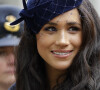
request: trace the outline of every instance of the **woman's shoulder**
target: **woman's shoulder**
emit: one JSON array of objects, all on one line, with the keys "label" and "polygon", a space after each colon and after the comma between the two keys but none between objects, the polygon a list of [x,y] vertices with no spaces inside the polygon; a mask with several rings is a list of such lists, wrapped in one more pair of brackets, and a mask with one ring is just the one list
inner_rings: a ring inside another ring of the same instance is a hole
[{"label": "woman's shoulder", "polygon": [[15,83],[7,90],[16,90],[16,84]]}]

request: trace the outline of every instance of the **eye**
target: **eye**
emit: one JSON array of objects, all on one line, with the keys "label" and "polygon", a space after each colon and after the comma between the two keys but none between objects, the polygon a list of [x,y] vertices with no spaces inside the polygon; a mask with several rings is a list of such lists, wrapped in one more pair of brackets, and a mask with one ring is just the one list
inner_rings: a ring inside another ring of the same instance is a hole
[{"label": "eye", "polygon": [[0,52],[0,56],[6,56],[8,54],[5,52]]},{"label": "eye", "polygon": [[57,31],[56,27],[51,26],[49,27],[44,28],[45,31]]},{"label": "eye", "polygon": [[80,30],[80,28],[78,27],[71,27],[67,30],[70,32],[76,32]]}]

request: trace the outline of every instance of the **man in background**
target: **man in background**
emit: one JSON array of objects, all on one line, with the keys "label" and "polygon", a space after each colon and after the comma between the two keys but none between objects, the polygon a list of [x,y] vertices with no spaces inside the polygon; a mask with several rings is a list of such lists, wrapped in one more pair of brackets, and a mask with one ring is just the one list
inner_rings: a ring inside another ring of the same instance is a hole
[{"label": "man in background", "polygon": [[10,23],[17,19],[18,17],[19,19],[19,15],[18,14],[20,10],[19,8],[12,6],[4,5],[0,5],[0,90],[8,90],[8,89],[15,81],[15,74],[14,76],[15,69],[14,65],[15,55],[14,56],[15,52],[15,45],[16,47],[19,43],[21,36],[21,35],[23,31],[23,23],[13,26],[10,26]]}]

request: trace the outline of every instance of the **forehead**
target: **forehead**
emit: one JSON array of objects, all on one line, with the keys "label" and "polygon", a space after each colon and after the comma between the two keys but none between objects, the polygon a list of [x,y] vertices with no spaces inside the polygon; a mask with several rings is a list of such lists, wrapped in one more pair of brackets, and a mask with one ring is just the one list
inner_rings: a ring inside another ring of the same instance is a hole
[{"label": "forehead", "polygon": [[60,15],[51,20],[51,22],[56,22],[54,23],[59,22],[63,22],[61,21],[65,22],[63,21],[68,22],[76,22],[81,23],[80,20],[80,18],[79,13],[77,9],[73,9]]}]

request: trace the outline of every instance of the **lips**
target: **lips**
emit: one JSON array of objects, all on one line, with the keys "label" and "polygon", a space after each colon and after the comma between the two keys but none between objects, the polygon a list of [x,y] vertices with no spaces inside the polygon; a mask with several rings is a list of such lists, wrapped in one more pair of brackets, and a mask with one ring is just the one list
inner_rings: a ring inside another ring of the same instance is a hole
[{"label": "lips", "polygon": [[53,50],[51,51],[54,56],[56,57],[65,58],[71,55],[73,51],[74,50]]},{"label": "lips", "polygon": [[14,74],[15,72],[15,68],[9,68],[6,72],[6,73],[10,73]]}]

